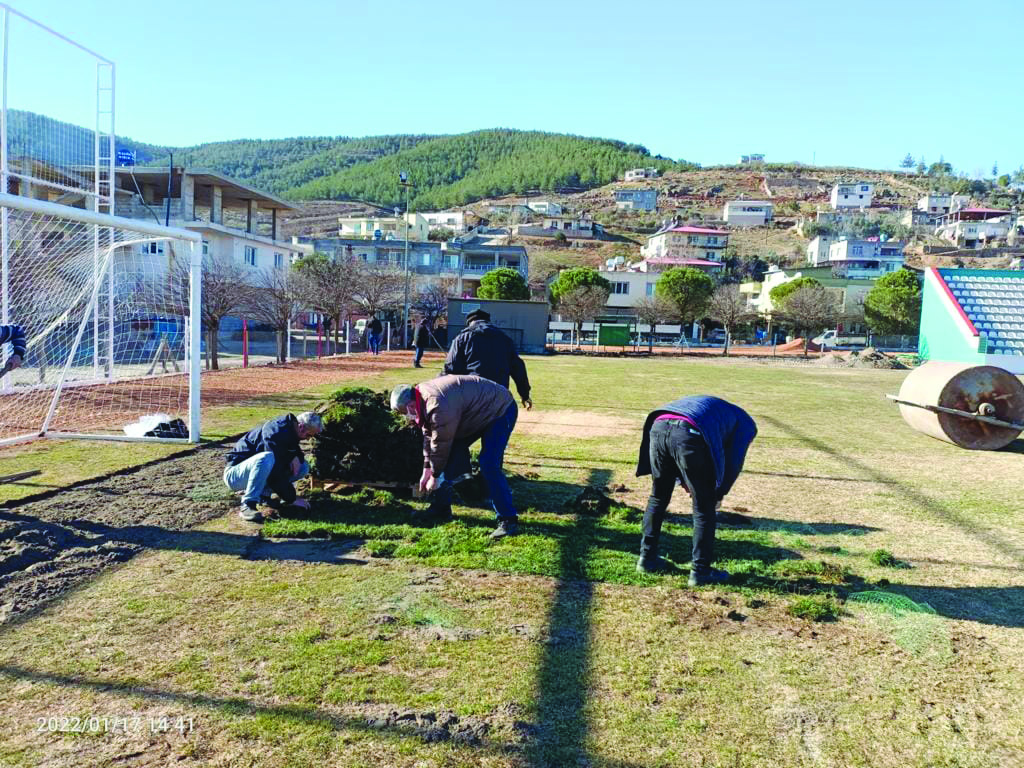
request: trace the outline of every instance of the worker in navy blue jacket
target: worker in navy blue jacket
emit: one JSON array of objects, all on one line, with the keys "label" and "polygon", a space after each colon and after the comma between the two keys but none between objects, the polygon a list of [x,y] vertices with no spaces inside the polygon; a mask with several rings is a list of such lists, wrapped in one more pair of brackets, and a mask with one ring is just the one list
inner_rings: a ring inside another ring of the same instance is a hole
[{"label": "worker in navy blue jacket", "polygon": [[664,570],[666,565],[658,554],[661,528],[676,482],[680,481],[691,495],[693,514],[693,547],[689,585],[696,586],[725,582],[730,575],[725,571],[713,568],[716,507],[732,487],[742,469],[747,451],[757,433],[756,423],[743,409],[717,397],[701,395],[681,398],[652,411],[645,422],[636,476],[652,474],[652,489],[644,518],[640,557],[636,570],[647,573]]},{"label": "worker in navy blue jacket", "polygon": [[293,484],[308,474],[309,468],[300,445],[301,441],[319,434],[323,425],[320,415],[314,412],[304,412],[297,417],[290,413],[270,420],[251,430],[238,440],[233,450],[227,454],[227,464],[223,476],[225,484],[232,490],[243,492],[239,516],[246,521],[259,523],[264,521],[264,516],[258,509],[258,504],[271,502],[271,493],[276,493],[282,503],[309,509],[309,503],[297,497]]},{"label": "worker in navy blue jacket", "polygon": [[451,344],[443,369],[443,374],[460,375],[476,375],[494,382],[508,389],[510,378],[514,381],[523,406],[528,410],[532,408],[531,389],[525,364],[517,352],[511,338],[497,327],[490,324],[490,313],[478,308],[467,315],[468,326],[457,335]]},{"label": "worker in navy blue jacket", "polygon": [[7,343],[11,343],[12,347],[12,354],[8,359],[4,366],[0,371],[0,377],[12,370],[20,367],[24,360],[27,351],[26,336],[22,327],[18,325],[0,325],[0,345]]}]

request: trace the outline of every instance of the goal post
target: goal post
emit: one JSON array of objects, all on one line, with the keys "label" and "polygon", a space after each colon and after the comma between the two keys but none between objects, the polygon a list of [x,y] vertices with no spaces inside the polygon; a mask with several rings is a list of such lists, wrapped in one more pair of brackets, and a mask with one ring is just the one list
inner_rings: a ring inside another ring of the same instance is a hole
[{"label": "goal post", "polygon": [[198,442],[200,433],[201,235],[191,231],[0,192],[0,213],[5,231],[0,290],[4,318],[25,330],[28,351],[22,365],[0,380],[0,446],[41,437],[182,442]]}]

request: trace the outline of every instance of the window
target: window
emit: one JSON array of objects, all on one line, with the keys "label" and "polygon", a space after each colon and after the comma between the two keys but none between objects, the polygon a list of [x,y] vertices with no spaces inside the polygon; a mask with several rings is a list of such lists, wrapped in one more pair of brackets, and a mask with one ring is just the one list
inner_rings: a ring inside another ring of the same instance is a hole
[{"label": "window", "polygon": [[863,247],[859,245],[855,245],[851,247],[851,251],[853,255],[862,255],[863,251]]},{"label": "window", "polygon": [[244,260],[247,265],[254,267],[256,266],[257,257],[256,248],[251,246],[244,246]]},{"label": "window", "polygon": [[864,185],[861,186],[861,191],[866,192],[868,191],[868,186]]},{"label": "window", "polygon": [[143,245],[143,253],[153,254],[151,255],[161,254],[164,252],[163,243],[154,241]]},{"label": "window", "polygon": [[274,254],[274,266],[277,270],[283,268],[284,264],[284,258],[282,253],[276,252]]},{"label": "window", "polygon": [[202,242],[202,255],[206,256],[209,255],[210,249],[210,245],[209,241],[204,239]]},{"label": "window", "polygon": [[646,283],[646,296],[653,296],[655,292],[655,283]]},{"label": "window", "polygon": [[612,293],[618,295],[628,295],[629,291],[629,286],[628,282],[611,282],[612,289]]},{"label": "window", "polygon": [[422,253],[421,256],[421,266],[430,266],[430,253]]},{"label": "window", "polygon": [[361,224],[357,223],[352,225],[352,230],[354,234],[361,234]]}]

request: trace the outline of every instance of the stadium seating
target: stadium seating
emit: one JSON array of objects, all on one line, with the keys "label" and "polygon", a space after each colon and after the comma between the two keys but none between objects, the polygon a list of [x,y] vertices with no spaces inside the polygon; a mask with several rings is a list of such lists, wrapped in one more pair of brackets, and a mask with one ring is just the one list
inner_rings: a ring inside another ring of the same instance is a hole
[{"label": "stadium seating", "polygon": [[987,339],[986,353],[990,355],[1024,356],[1024,273],[1009,275],[1004,272],[995,272],[990,276],[974,273],[963,274],[961,270],[939,269],[939,273],[964,312],[979,333]]}]

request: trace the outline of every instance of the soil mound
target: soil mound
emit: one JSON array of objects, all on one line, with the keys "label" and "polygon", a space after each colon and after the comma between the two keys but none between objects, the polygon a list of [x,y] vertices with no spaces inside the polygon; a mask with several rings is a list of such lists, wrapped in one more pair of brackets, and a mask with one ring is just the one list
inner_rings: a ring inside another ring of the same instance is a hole
[{"label": "soil mound", "polygon": [[[804,339],[800,338],[797,338],[792,341],[775,347],[777,352],[804,352]],[[809,342],[807,348],[807,352],[817,352],[821,351],[821,347],[813,342]]]},{"label": "soil mound", "polygon": [[851,354],[849,366],[857,368],[892,369],[905,369],[908,367],[894,357],[871,347],[867,347],[859,352],[855,351]]},{"label": "soil mound", "polygon": [[603,492],[589,485],[573,498],[565,503],[564,508],[567,513],[572,514],[596,517],[606,515],[612,502]]}]

